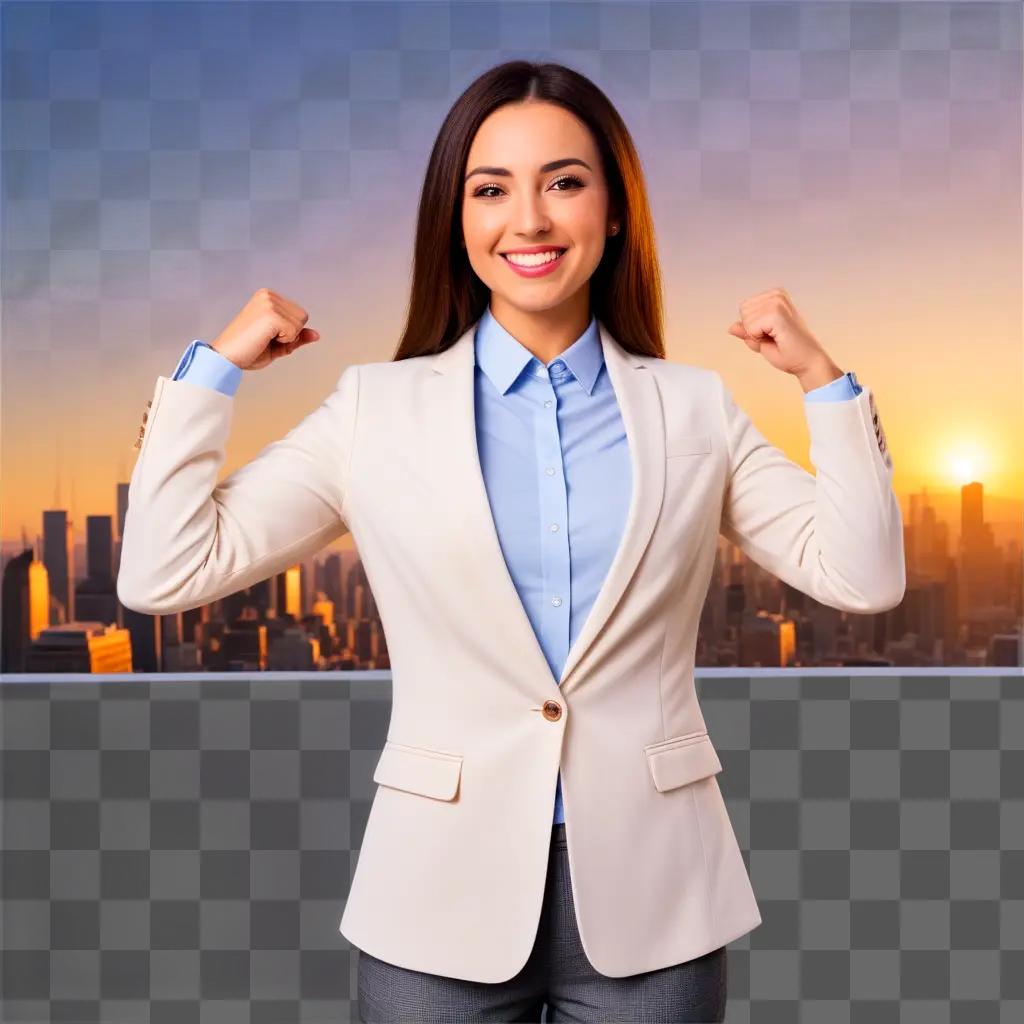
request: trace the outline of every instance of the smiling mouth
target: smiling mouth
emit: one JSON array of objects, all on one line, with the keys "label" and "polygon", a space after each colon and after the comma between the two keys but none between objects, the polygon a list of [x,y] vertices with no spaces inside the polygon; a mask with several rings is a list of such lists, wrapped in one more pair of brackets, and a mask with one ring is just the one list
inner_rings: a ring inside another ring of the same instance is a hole
[{"label": "smiling mouth", "polygon": [[511,251],[501,252],[498,254],[504,256],[513,255],[537,255],[549,252],[562,253],[566,251],[566,247],[551,247],[547,249],[537,250],[533,252],[523,252]]},{"label": "smiling mouth", "polygon": [[[522,269],[533,269],[555,263],[564,255],[567,249],[563,248],[553,248],[540,253],[499,253],[499,256],[507,262]],[[549,253],[556,253],[553,257],[548,256],[547,258],[539,262],[523,263],[518,263],[509,258],[510,256],[531,257],[535,257]]]}]

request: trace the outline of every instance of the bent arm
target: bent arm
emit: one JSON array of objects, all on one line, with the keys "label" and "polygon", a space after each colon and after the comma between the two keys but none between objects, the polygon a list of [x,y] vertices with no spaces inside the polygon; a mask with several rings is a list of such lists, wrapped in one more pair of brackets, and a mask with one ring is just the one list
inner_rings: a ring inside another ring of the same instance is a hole
[{"label": "bent arm", "polygon": [[870,388],[862,385],[855,397],[840,401],[811,401],[803,403],[811,440],[810,457],[817,475],[810,474],[769,443],[735,401],[717,374],[731,467],[723,499],[721,533],[751,559],[786,582],[827,606],[858,613],[881,612],[897,606],[904,596],[906,583],[902,515],[892,484],[893,467]]},{"label": "bent arm", "polygon": [[345,501],[358,398],[358,366],[348,367],[340,376],[332,393],[284,437],[269,444],[253,459],[217,484],[234,408],[232,395],[182,379],[158,376],[143,442],[131,477],[117,585],[118,598],[126,607],[149,614],[165,614],[196,607],[264,580],[312,554],[347,531]]}]

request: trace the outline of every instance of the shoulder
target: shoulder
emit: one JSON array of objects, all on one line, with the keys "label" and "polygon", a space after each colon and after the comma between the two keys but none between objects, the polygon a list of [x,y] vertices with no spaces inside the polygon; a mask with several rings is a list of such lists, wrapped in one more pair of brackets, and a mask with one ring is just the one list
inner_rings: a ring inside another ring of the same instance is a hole
[{"label": "shoulder", "polygon": [[342,374],[358,375],[362,387],[397,385],[422,375],[429,365],[430,356],[419,356],[400,360],[389,360],[365,362],[349,365]]},{"label": "shoulder", "polygon": [[396,406],[412,403],[416,401],[424,384],[436,376],[431,369],[434,356],[427,355],[403,359],[362,362],[350,365],[342,374],[342,381],[348,376],[358,379],[356,390],[360,396],[360,407],[364,409],[373,408],[394,410]]},{"label": "shoulder", "polygon": [[655,373],[659,381],[669,387],[693,388],[703,392],[710,392],[721,386],[722,379],[718,371],[694,364],[655,357],[646,356],[641,358],[641,362]]}]

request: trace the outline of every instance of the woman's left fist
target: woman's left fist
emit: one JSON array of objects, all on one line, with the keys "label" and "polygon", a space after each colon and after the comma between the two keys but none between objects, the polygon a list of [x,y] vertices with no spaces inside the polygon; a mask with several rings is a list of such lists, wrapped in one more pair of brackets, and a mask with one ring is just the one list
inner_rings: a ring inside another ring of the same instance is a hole
[{"label": "woman's left fist", "polygon": [[820,374],[822,368],[835,365],[809,329],[784,288],[774,288],[745,299],[739,306],[740,318],[728,328],[728,332],[744,341],[751,350],[760,354],[775,368],[801,379],[812,373]]}]

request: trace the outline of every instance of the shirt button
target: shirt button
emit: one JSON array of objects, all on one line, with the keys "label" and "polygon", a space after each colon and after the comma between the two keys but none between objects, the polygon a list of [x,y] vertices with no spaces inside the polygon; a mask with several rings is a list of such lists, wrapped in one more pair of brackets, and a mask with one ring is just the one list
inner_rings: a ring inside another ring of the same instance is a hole
[{"label": "shirt button", "polygon": [[557,361],[551,365],[551,369],[557,371],[561,371],[564,367],[564,363],[561,361]]},{"label": "shirt button", "polygon": [[545,473],[549,476],[554,475],[555,471],[555,467],[545,467]]},{"label": "shirt button", "polygon": [[549,528],[551,532],[557,532],[560,526],[556,523],[552,523]]},{"label": "shirt button", "polygon": [[549,407],[553,404],[551,400],[546,400],[544,404],[545,407]]},{"label": "shirt button", "polygon": [[557,607],[562,604],[562,599],[557,596],[552,598],[551,603],[552,605]]}]

